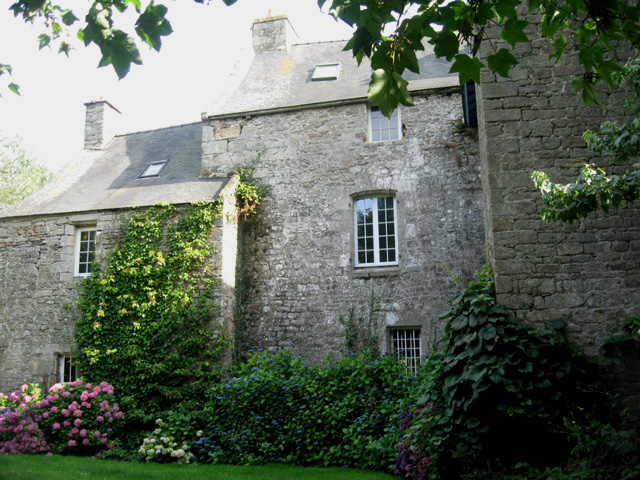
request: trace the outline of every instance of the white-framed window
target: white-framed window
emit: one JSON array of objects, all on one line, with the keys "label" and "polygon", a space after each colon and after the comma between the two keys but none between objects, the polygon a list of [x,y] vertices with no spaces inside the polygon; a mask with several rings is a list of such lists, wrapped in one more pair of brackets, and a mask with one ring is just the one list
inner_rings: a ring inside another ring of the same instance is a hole
[{"label": "white-framed window", "polygon": [[73,361],[73,356],[69,353],[58,354],[57,362],[58,378],[58,383],[66,383],[77,380],[79,377],[79,371],[77,365]]},{"label": "white-framed window", "polygon": [[394,196],[387,195],[381,196],[362,197],[355,200],[355,263],[357,267],[398,265],[397,231],[396,216],[396,200]]},{"label": "white-framed window", "polygon": [[87,276],[91,274],[91,265],[95,259],[95,254],[97,231],[95,227],[90,228],[78,228],[76,232],[75,257],[75,276]]},{"label": "white-framed window", "polygon": [[421,364],[421,355],[420,328],[406,328],[404,329],[390,329],[389,334],[390,352],[398,357],[399,361],[403,363],[406,367],[407,374],[415,374],[418,370]]},{"label": "white-framed window", "polygon": [[402,135],[402,130],[400,114],[400,111],[397,107],[393,112],[390,119],[383,115],[377,106],[369,106],[369,137],[371,142],[378,142],[401,139]]}]

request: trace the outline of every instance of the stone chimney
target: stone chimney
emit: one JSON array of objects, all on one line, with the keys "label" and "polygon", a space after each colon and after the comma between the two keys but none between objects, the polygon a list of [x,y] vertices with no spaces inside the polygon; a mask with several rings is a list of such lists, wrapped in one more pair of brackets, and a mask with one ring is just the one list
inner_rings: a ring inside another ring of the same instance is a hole
[{"label": "stone chimney", "polygon": [[103,148],[111,141],[115,134],[115,130],[118,120],[117,115],[122,114],[119,110],[107,101],[102,100],[85,103],[86,109],[84,143],[84,148],[89,149],[98,150]]},{"label": "stone chimney", "polygon": [[297,39],[297,34],[291,25],[286,15],[281,15],[255,20],[252,27],[253,35],[253,47],[256,54],[267,52],[288,51],[294,37],[294,35]]}]

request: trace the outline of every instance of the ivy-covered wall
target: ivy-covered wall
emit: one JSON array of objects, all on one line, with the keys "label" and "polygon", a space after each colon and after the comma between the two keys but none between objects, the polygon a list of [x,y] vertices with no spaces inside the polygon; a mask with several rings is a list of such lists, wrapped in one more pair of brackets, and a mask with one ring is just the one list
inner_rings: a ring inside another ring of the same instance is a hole
[{"label": "ivy-covered wall", "polygon": [[[72,352],[75,346],[73,326],[80,313],[75,305],[82,279],[73,275],[76,234],[77,227],[95,226],[98,232],[96,250],[98,257],[104,259],[122,238],[122,222],[132,214],[128,209],[55,216],[7,218],[0,220],[0,349],[0,392],[14,391],[23,383],[38,382],[47,386],[58,381],[56,363],[59,354]],[[213,257],[214,275],[220,279],[220,287],[215,292],[216,303],[220,306],[219,314],[229,320],[225,324],[230,325],[235,305],[235,253],[237,249],[237,216],[235,206],[235,190],[238,180],[234,178],[220,194],[223,201],[222,216],[217,222],[211,240],[216,252]]]}]

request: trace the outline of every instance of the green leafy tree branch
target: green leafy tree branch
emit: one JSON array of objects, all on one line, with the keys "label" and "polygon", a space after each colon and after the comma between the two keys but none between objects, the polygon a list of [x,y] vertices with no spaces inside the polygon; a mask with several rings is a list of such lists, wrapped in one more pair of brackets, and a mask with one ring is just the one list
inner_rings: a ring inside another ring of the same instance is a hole
[{"label": "green leafy tree branch", "polygon": [[[528,31],[530,24],[524,17],[531,13],[543,16],[537,33],[549,39],[553,48],[550,58],[560,59],[572,39],[579,52],[579,60],[584,68],[584,75],[574,80],[572,88],[581,94],[587,104],[598,102],[596,83],[602,81],[612,88],[615,84],[614,73],[622,68],[612,51],[620,41],[638,47],[640,14],[637,6],[624,0],[593,1],[589,0],[423,0],[415,2],[400,0],[330,0],[317,0],[320,7],[329,4],[335,17],[357,28],[347,47],[360,63],[365,56],[370,58],[374,72],[369,89],[370,100],[378,102],[382,112],[389,115],[398,104],[411,104],[406,84],[398,80],[405,70],[417,72],[416,52],[423,49],[423,41],[433,45],[436,56],[453,61],[451,72],[458,73],[462,84],[471,78],[479,84],[481,69],[486,67],[493,73],[507,78],[518,61],[512,50],[520,43],[527,43],[530,39]],[[492,48],[485,62],[475,56],[482,44],[490,41]],[[501,47],[487,36],[488,27],[498,30],[498,38],[505,42]],[[384,33],[391,23],[394,27],[391,34]]]},{"label": "green leafy tree branch", "polygon": [[553,183],[544,172],[537,171],[532,174],[533,182],[542,194],[543,209],[542,214],[543,219],[549,221],[573,221],[586,216],[600,209],[606,212],[620,208],[623,204],[632,202],[640,198],[640,163],[637,163],[640,152],[640,60],[632,58],[614,78],[617,86],[626,86],[631,92],[625,106],[628,111],[633,114],[632,120],[626,123],[608,121],[601,124],[599,133],[590,130],[584,133],[583,137],[588,147],[598,154],[611,156],[615,165],[629,166],[624,173],[611,175],[594,165],[588,164],[583,166],[576,180],[567,184]]}]

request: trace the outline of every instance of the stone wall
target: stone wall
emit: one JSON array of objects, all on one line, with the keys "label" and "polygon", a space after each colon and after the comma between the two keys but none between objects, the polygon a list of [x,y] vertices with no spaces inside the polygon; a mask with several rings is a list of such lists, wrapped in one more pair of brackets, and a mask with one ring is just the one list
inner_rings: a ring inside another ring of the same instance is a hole
[{"label": "stone wall", "polygon": [[[214,120],[203,132],[203,176],[225,175],[239,167],[252,168],[257,181],[271,186],[256,220],[243,225],[238,293],[243,307],[236,329],[245,333],[239,349],[286,347],[314,362],[329,354],[344,351],[345,333],[339,317],[368,316],[370,301],[374,301],[382,349],[388,326],[422,326],[423,355],[428,353],[439,334],[438,316],[446,310],[448,300],[459,291],[452,276],[460,276],[467,282],[485,261],[482,204],[476,141],[455,131],[455,125],[461,123],[461,100],[458,94],[415,97],[416,107],[401,109],[406,138],[390,142],[370,143],[368,139],[367,107],[364,103],[257,116],[244,119]],[[399,237],[399,267],[354,268],[354,227],[353,194],[382,191],[396,191]]]},{"label": "stone wall", "polygon": [[[72,352],[74,347],[73,325],[78,313],[75,303],[82,277],[74,277],[74,265],[76,234],[76,228],[95,226],[97,230],[96,255],[103,258],[112,250],[122,234],[121,223],[128,213],[124,211],[104,211],[56,216],[5,218],[0,220],[0,328],[0,392],[9,393],[25,383],[38,382],[47,387],[58,381],[57,363],[58,355]],[[227,243],[236,242],[235,197],[228,187],[223,193],[225,200],[225,218],[214,232],[212,241],[216,243],[218,252],[238,248],[221,242],[225,234]],[[222,284],[216,295],[224,315],[232,315],[234,306],[234,281],[221,270],[235,270],[235,256],[229,255],[224,261],[233,263],[226,265],[216,258],[216,265],[221,267],[216,274],[220,276]],[[233,181],[230,188],[236,188]]]},{"label": "stone wall", "polygon": [[[585,108],[581,96],[571,92],[571,79],[581,74],[575,52],[568,48],[558,64],[548,59],[551,49],[546,39],[535,38],[537,18],[533,17],[529,31],[532,41],[518,47],[515,54],[520,61],[507,80],[484,72],[478,96],[479,124],[485,202],[487,209],[487,236],[494,260],[498,300],[507,305],[519,319],[539,325],[556,318],[566,319],[568,337],[594,355],[604,339],[617,331],[625,318],[640,313],[640,228],[637,209],[626,207],[617,212],[598,214],[572,224],[542,222],[540,195],[529,178],[533,170],[543,170],[556,182],[569,182],[577,176],[580,165],[592,161],[601,166],[611,165],[606,159],[596,158],[586,147],[581,137],[586,129],[596,129],[603,120],[619,118],[625,96],[622,92],[602,96],[602,106]],[[484,56],[489,45],[485,43],[479,55]]]},{"label": "stone wall", "polygon": [[28,382],[39,382],[49,386],[57,380],[56,363],[58,354],[71,352],[74,346],[73,333],[73,320],[76,313],[74,306],[81,277],[73,277],[76,227],[95,225],[100,233],[97,243],[98,251],[106,251],[117,238],[120,213],[103,213],[60,216],[53,218],[27,218],[3,219],[0,223],[0,281],[3,286],[0,290],[0,377],[0,391],[6,393]]}]

